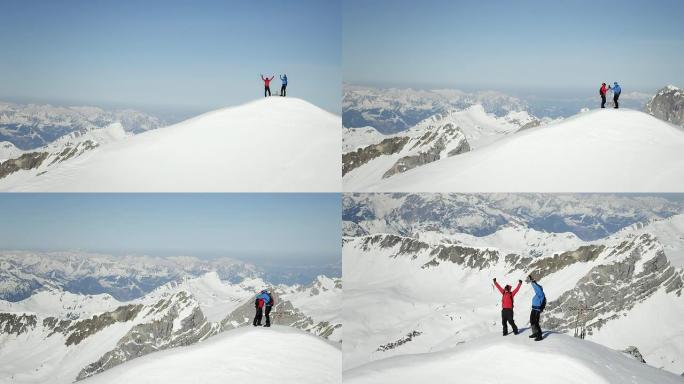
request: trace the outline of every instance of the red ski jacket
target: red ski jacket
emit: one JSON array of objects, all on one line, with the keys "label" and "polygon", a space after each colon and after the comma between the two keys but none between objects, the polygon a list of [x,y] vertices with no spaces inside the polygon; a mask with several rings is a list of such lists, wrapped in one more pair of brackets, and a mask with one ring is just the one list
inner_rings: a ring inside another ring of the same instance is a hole
[{"label": "red ski jacket", "polygon": [[262,299],[257,299],[257,307],[259,308],[263,308],[264,306],[264,300]]},{"label": "red ski jacket", "polygon": [[606,85],[602,85],[600,89],[600,95],[606,95],[607,91],[607,89]]},{"label": "red ski jacket", "polygon": [[275,77],[267,78],[262,77],[263,82],[264,80],[264,85],[265,87],[269,87],[269,85],[271,81]]},{"label": "red ski jacket", "polygon": [[499,282],[495,282],[495,285],[502,295],[502,308],[505,309],[512,309],[513,307],[513,298],[517,293],[519,290],[522,284],[520,281],[517,286],[513,291],[509,292],[504,290],[498,283]]}]

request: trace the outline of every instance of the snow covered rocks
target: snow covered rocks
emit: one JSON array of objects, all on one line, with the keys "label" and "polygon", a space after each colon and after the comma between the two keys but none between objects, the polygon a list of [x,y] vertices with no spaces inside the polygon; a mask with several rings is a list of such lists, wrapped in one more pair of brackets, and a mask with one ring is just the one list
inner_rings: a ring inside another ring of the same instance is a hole
[{"label": "snow covered rocks", "polygon": [[665,121],[684,127],[684,90],[681,89],[672,85],[668,85],[657,92],[646,105],[645,111],[650,114]]},{"label": "snow covered rocks", "polygon": [[340,190],[340,118],[300,99],[272,97],[239,106],[212,111],[174,125],[141,133],[95,149],[72,159],[66,159],[50,169],[35,167],[22,171],[9,173],[0,179],[0,191],[32,191],[183,192],[187,191],[208,192],[332,192]]}]

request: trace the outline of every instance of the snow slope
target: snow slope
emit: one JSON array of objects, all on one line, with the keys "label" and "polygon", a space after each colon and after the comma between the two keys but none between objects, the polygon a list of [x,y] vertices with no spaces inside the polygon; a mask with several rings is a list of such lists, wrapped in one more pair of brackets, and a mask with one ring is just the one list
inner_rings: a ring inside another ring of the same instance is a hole
[{"label": "snow slope", "polygon": [[350,191],[408,191],[433,192],[457,190],[463,192],[519,192],[523,191],[550,192],[620,191],[627,192],[660,192],[684,190],[684,158],[681,154],[684,147],[684,130],[642,112],[631,110],[604,109],[583,113],[559,123],[528,129],[506,137],[482,148],[423,166],[375,183],[361,183],[345,182],[344,189]]},{"label": "snow slope", "polygon": [[288,327],[275,326],[269,329],[246,327],[226,332],[199,343],[186,347],[180,347],[147,355],[113,368],[83,381],[84,384],[127,383],[131,384],[144,383],[201,383],[205,384],[220,383],[280,383],[284,384],[317,383],[341,383],[341,354],[338,348],[314,336]]},{"label": "snow slope", "polygon": [[448,350],[437,352],[396,357],[369,364],[344,372],[344,382],[352,384],[369,383],[394,383],[443,382],[445,378],[457,378],[457,383],[537,383],[541,384],[556,383],[593,383],[597,384],[606,383],[622,384],[626,383],[655,384],[682,383],[682,377],[649,366],[601,345],[560,334],[549,334],[543,342],[537,343],[527,337],[528,331],[516,336],[487,335]]},{"label": "snow slope", "polygon": [[247,191],[251,192],[268,191],[312,191],[340,191],[340,118],[299,99],[272,97],[239,106],[213,111],[171,126],[133,136],[65,162],[58,167],[40,175],[14,173],[0,181],[0,190],[11,191],[203,191]]}]

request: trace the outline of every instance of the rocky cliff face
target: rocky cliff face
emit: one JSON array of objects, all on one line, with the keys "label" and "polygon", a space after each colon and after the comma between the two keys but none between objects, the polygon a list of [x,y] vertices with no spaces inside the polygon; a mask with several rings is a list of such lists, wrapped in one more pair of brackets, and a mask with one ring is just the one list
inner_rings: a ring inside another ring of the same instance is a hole
[{"label": "rocky cliff face", "polygon": [[451,122],[442,120],[441,115],[423,122],[419,125],[407,131],[387,137],[381,136],[379,142],[373,143],[343,154],[343,176],[359,168],[369,169],[374,173],[376,167],[380,167],[377,172],[380,172],[381,178],[386,178],[435,161],[444,158],[460,154],[470,150],[469,144],[460,128]]},{"label": "rocky cliff face", "polygon": [[680,88],[670,85],[668,85],[657,92],[646,105],[645,112],[665,121],[684,127],[684,91]]},{"label": "rocky cliff face", "polygon": [[[113,367],[134,358],[163,349],[193,344],[218,332],[218,327],[208,322],[194,299],[185,292],[180,292],[167,299],[160,300],[152,306],[144,309],[142,316],[137,322],[118,342],[114,349],[106,353],[96,361],[83,368],[76,377],[78,381]],[[127,319],[132,320],[132,316]]]}]

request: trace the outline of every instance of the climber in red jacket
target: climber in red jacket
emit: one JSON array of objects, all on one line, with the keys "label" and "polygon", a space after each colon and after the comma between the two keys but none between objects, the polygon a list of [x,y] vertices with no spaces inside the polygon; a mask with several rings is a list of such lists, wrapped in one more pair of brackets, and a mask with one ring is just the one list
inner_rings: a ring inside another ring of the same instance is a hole
[{"label": "climber in red jacket", "polygon": [[518,284],[516,288],[511,292],[511,285],[506,285],[503,289],[497,282],[496,278],[494,278],[493,281],[496,287],[502,295],[502,311],[501,311],[503,330],[503,336],[506,336],[508,333],[508,323],[512,325],[513,332],[516,336],[518,333],[518,329],[514,321],[513,305],[514,297],[517,293],[522,285],[522,281],[518,279]]},{"label": "climber in red jacket", "polygon": [[606,98],[606,94],[610,87],[607,87],[605,81],[600,88],[600,91],[599,91],[601,99],[602,99],[601,108],[605,108]]},{"label": "climber in red jacket", "polygon": [[270,78],[267,77],[265,78],[262,73],[261,78],[263,80],[265,89],[264,90],[264,97],[268,96],[271,96],[270,86],[270,82],[273,80],[274,76],[273,76]]}]

